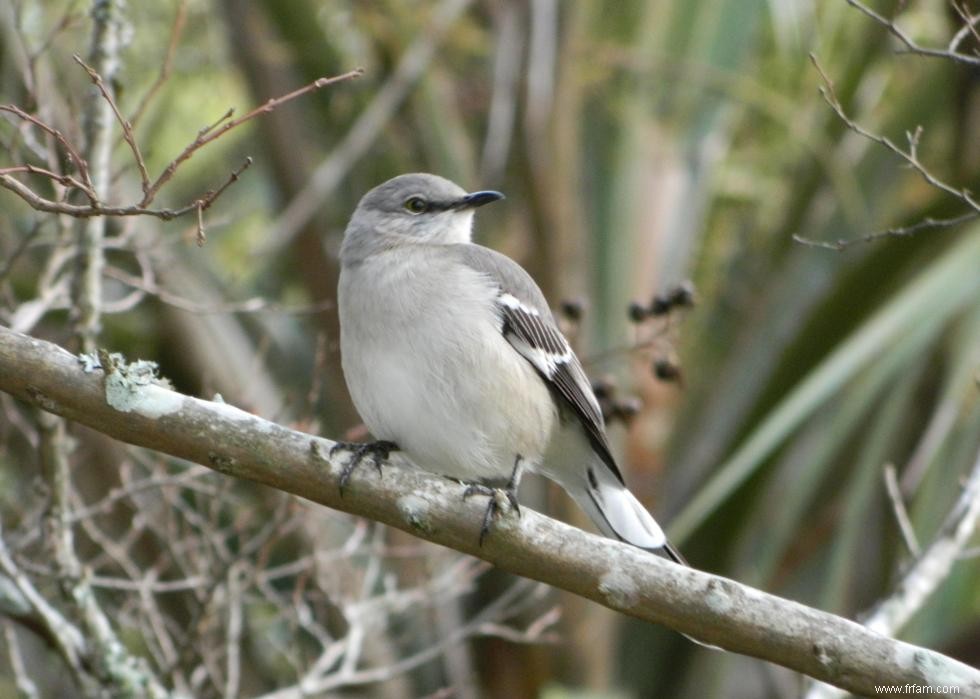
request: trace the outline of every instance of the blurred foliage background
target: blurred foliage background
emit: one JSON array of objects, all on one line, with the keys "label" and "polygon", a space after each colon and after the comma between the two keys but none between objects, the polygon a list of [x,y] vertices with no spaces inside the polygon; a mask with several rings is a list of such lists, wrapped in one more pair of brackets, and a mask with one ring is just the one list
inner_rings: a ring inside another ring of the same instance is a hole
[{"label": "blurred foliage background", "polygon": [[[963,209],[882,148],[845,127],[819,95],[820,76],[807,54],[817,56],[847,113],[867,128],[898,141],[921,124],[920,158],[939,176],[966,188],[980,185],[980,83],[976,69],[901,53],[887,31],[842,1],[772,0],[472,0],[236,0],[128,3],[118,82],[119,101],[130,113],[161,70],[177,11],[187,12],[170,75],[136,129],[153,172],[232,106],[237,113],[317,79],[363,66],[364,76],[283,105],[194,155],[160,197],[175,207],[214,187],[249,155],[256,162],[206,213],[207,245],[195,246],[193,217],[165,223],[143,217],[110,222],[112,234],[136,241],[159,286],[140,304],[105,318],[102,347],[154,361],[181,391],[224,399],[266,417],[336,438],[363,437],[340,376],[335,312],[336,252],[350,211],[364,191],[401,171],[434,171],[471,188],[500,188],[508,200],[479,212],[476,239],[517,259],[535,276],[556,308],[563,299],[583,302],[582,320],[565,322],[591,375],[616,382],[618,395],[640,397],[641,411],[612,428],[632,490],[650,507],[695,566],[852,618],[885,595],[910,559],[881,477],[885,464],[894,464],[917,539],[929,543],[952,504],[980,445],[980,227],[975,223],[831,250],[793,241],[847,239]],[[492,634],[437,656],[399,681],[360,685],[355,696],[570,696],[749,697],[799,695],[801,678],[753,659],[705,651],[666,629],[635,623],[593,605],[550,593],[564,611],[550,643],[515,644]],[[3,0],[0,99],[70,124],[89,83],[70,55],[88,51],[90,23],[85,2]],[[975,548],[900,636],[980,664],[980,556]],[[0,268],[5,324],[30,296],[55,235],[38,213],[4,191],[0,196]],[[878,4],[923,43],[945,45],[958,23],[952,7],[939,0]],[[29,448],[0,427],[4,522],[12,527],[34,476]],[[698,291],[695,309],[641,324],[632,323],[626,310],[689,279]],[[409,653],[436,612],[427,608],[402,623],[373,630],[395,657]],[[99,443],[75,467],[91,498],[115,479],[107,445]],[[528,479],[522,498],[552,514],[588,526],[563,495]],[[256,661],[241,696],[255,696],[283,682],[281,666]],[[506,581],[491,574],[454,603],[465,618]],[[70,345],[66,308],[42,317],[31,332]],[[135,192],[132,163],[121,140],[116,149],[118,199]],[[235,484],[243,508],[271,508],[274,499],[248,484]],[[108,251],[111,267],[136,275],[132,248]],[[109,301],[133,292],[123,273],[106,279]],[[681,368],[677,381],[659,381],[651,368],[658,358]],[[440,556],[424,549],[414,575],[430,575]],[[253,313],[226,307],[255,297],[270,305]],[[17,139],[17,125],[7,118],[0,125],[5,145]],[[29,56],[42,80],[34,87],[22,79]],[[309,531],[296,547],[334,535]]]}]

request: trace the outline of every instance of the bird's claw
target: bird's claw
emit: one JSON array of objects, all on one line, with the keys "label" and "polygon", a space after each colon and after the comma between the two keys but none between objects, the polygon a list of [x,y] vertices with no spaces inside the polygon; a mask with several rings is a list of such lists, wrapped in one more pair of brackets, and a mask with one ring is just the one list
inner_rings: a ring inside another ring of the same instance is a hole
[{"label": "bird's claw", "polygon": [[490,531],[495,514],[505,511],[500,498],[505,496],[511,508],[521,517],[521,509],[516,494],[516,489],[509,487],[505,489],[495,488],[482,484],[476,484],[469,484],[463,494],[464,501],[473,495],[486,495],[489,499],[481,526],[479,541],[481,547]]},{"label": "bird's claw", "polygon": [[331,447],[329,454],[331,458],[341,451],[350,451],[350,457],[342,469],[339,486],[341,498],[353,472],[365,458],[370,457],[379,474],[382,475],[382,463],[388,460],[391,452],[398,450],[397,444],[387,440],[381,440],[373,442],[365,443],[337,442]]}]

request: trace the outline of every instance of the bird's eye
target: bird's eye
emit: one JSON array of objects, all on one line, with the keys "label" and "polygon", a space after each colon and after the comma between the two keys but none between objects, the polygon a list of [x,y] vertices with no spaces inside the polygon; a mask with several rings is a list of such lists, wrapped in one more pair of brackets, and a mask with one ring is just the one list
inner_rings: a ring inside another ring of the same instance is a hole
[{"label": "bird's eye", "polygon": [[418,196],[413,196],[405,201],[404,206],[405,209],[414,214],[419,214],[425,212],[428,208],[428,204],[426,200]]}]

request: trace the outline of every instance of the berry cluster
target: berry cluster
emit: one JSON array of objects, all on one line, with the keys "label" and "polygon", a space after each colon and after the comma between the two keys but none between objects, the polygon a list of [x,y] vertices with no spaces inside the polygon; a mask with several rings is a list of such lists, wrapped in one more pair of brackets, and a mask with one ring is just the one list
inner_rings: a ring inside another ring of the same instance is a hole
[{"label": "berry cluster", "polygon": [[675,309],[693,307],[695,303],[695,292],[693,284],[689,281],[685,281],[665,293],[656,294],[648,304],[644,304],[634,301],[629,305],[629,318],[635,323],[640,323],[650,318],[666,316]]},{"label": "berry cluster", "polygon": [[[666,318],[676,309],[693,307],[697,298],[693,284],[689,281],[685,281],[663,293],[656,294],[649,303],[643,304],[635,301],[630,304],[628,311],[630,319],[634,324],[639,325],[650,319]],[[683,383],[682,371],[671,350],[669,342],[662,340],[658,332],[651,341],[637,343],[637,347],[652,347],[656,354],[651,366],[652,373],[658,380],[673,383]]]}]

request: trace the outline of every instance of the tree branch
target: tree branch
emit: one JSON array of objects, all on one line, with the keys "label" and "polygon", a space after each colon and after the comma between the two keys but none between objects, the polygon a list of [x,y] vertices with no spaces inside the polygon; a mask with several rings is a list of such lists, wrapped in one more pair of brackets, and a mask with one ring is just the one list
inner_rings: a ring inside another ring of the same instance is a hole
[{"label": "tree branch", "polygon": [[[250,157],[215,190],[210,190],[190,203],[179,208],[150,208],[161,188],[174,176],[180,166],[202,148],[231,130],[296,98],[336,83],[358,77],[364,72],[359,68],[334,77],[322,77],[285,95],[268,100],[239,118],[232,120],[233,110],[229,110],[212,124],[201,129],[194,140],[189,144],[168,164],[157,178],[151,182],[133,133],[132,124],[123,117],[102,74],[76,56],[76,60],[86,70],[96,87],[99,100],[92,109],[94,115],[100,107],[106,114],[101,117],[101,127],[89,138],[92,144],[98,135],[103,146],[98,152],[91,144],[88,151],[89,163],[60,131],[14,105],[0,105],[0,111],[8,112],[51,135],[65,150],[70,161],[79,172],[80,179],[29,164],[0,168],[0,186],[14,193],[36,210],[80,218],[151,216],[167,221],[194,211],[198,214],[198,239],[203,242],[204,230],[202,214],[252,164]],[[106,188],[109,175],[107,148],[113,120],[118,121],[140,172],[143,196],[138,203],[127,205],[108,205]],[[22,172],[43,176],[64,186],[81,190],[90,202],[85,205],[45,198],[11,175]],[[86,255],[93,269],[99,262],[94,256]],[[95,286],[88,275],[82,290]],[[98,325],[95,318],[84,323],[85,327]],[[94,249],[89,240],[84,247],[86,251]],[[99,228],[94,227],[91,234],[97,237]],[[86,307],[84,295],[81,304],[83,314]],[[99,160],[94,157],[96,152],[101,154]]]},{"label": "tree branch", "polygon": [[168,182],[181,164],[203,147],[235,128],[262,114],[269,113],[284,103],[306,94],[340,82],[359,77],[363,74],[363,70],[358,68],[340,75],[332,77],[321,77],[305,86],[280,97],[270,99],[237,119],[227,120],[232,115],[231,111],[227,112],[222,119],[212,125],[201,130],[193,142],[189,145],[165,167],[162,173],[148,187],[145,195],[139,206],[145,207],[153,200],[162,186]]},{"label": "tree branch", "polygon": [[176,10],[167,49],[156,79],[139,101],[138,105],[129,120],[130,126],[135,127],[142,117],[153,98],[168,80],[172,72],[175,57],[179,40],[186,24],[188,0],[181,0]]},{"label": "tree branch", "polygon": [[75,54],[73,58],[87,73],[110,109],[121,129],[123,137],[130,149],[140,174],[142,191],[146,194],[150,185],[149,176],[144,158],[133,133],[132,125],[122,114],[110,89],[106,86],[105,82],[99,72],[85,62],[79,55]]},{"label": "tree branch", "polygon": [[68,156],[69,164],[76,168],[80,175],[82,185],[79,187],[91,201],[97,200],[97,196],[93,190],[87,164],[73,145],[62,132],[37,117],[26,112],[17,106],[10,103],[10,105],[0,105],[0,111],[8,112],[44,131],[57,140]]},{"label": "tree branch", "polygon": [[[916,172],[933,188],[955,198],[968,208],[965,213],[946,218],[927,217],[913,224],[891,228],[852,239],[840,239],[833,242],[814,240],[793,234],[794,241],[801,244],[834,250],[839,252],[852,245],[872,242],[887,237],[909,237],[923,230],[952,228],[980,217],[980,203],[968,189],[956,187],[938,178],[920,161],[918,150],[923,131],[921,125],[913,131],[906,132],[907,148],[903,148],[887,137],[870,131],[854,120],[845,110],[836,93],[833,82],[824,70],[814,53],[810,53],[810,58],[821,79],[820,94],[845,126],[858,135],[883,147],[905,161],[906,165]],[[848,0],[849,4],[877,17],[874,13],[857,3]]]},{"label": "tree branch", "polygon": [[[102,246],[106,228],[105,219],[92,218],[78,223],[78,246],[82,257],[74,291],[75,330],[85,351],[94,351],[101,328],[102,280],[105,256]],[[83,157],[88,166],[91,179],[91,191],[102,201],[109,195],[111,184],[112,128],[115,105],[110,93],[100,81],[101,92],[97,91],[88,95],[83,115],[85,142]],[[117,0],[97,0],[92,4],[91,15],[93,21],[89,57],[95,71],[111,84],[114,80],[119,66],[119,53],[122,47],[122,9]]]},{"label": "tree branch", "polygon": [[522,517],[502,516],[482,547],[478,545],[484,502],[462,499],[463,485],[419,471],[388,467],[381,478],[370,468],[359,469],[341,498],[338,487],[343,461],[325,458],[333,443],[277,425],[225,404],[206,401],[173,392],[149,381],[143,364],[114,365],[107,374],[53,344],[0,328],[0,390],[115,438],[202,464],[225,474],[265,484],[339,510],[376,520],[436,543],[482,558],[512,573],[545,582],[643,620],[662,624],[712,645],[771,661],[860,694],[872,694],[876,684],[957,685],[964,695],[980,695],[980,672],[937,652],[882,636],[855,622],[759,591],[728,579],[673,564],[635,548],[589,534],[524,508]]},{"label": "tree branch", "polygon": [[[911,618],[947,578],[974,532],[980,519],[980,456],[979,454],[964,486],[963,491],[944,522],[934,542],[917,559],[899,581],[891,595],[875,604],[873,608],[863,615],[862,622],[869,628],[883,634],[895,634],[904,627]],[[821,683],[813,683],[806,695],[806,699],[834,699],[845,695],[839,690]],[[897,483],[894,488],[897,493]]]},{"label": "tree branch", "polygon": [[971,16],[959,7],[955,1],[951,4],[964,21],[964,26],[956,33],[946,49],[921,46],[891,20],[876,12],[866,5],[858,0],[846,0],[847,4],[863,13],[886,29],[905,46],[905,52],[932,58],[941,58],[974,67],[980,66],[980,56],[964,53],[957,50],[959,45],[967,33],[972,33],[980,17]]}]

